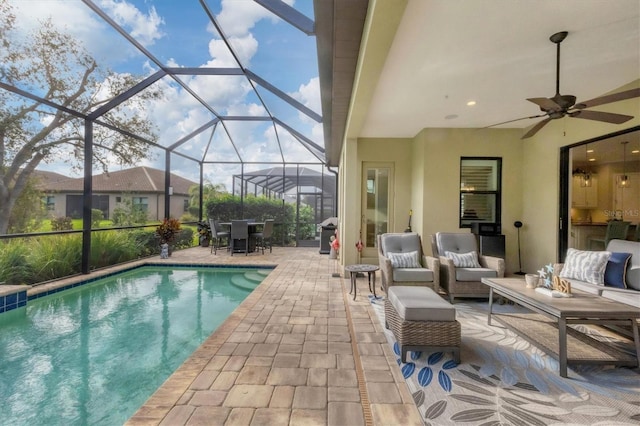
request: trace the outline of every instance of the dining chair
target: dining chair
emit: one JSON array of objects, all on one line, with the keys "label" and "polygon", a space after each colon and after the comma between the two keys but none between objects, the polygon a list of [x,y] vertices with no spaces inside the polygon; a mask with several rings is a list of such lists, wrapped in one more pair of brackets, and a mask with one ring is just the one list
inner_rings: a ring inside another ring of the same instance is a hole
[{"label": "dining chair", "polygon": [[236,241],[240,241],[244,240],[245,247],[244,251],[246,256],[248,255],[249,249],[249,239],[248,220],[231,220],[231,239],[230,243],[231,247],[231,254],[233,257],[233,254],[236,249]]},{"label": "dining chair", "polygon": [[620,239],[625,240],[631,223],[628,221],[612,220],[607,223],[607,226],[604,238],[592,237],[588,237],[588,246],[591,251],[593,243],[602,243],[602,250],[605,250],[610,240],[615,239]]},{"label": "dining chair", "polygon": [[209,221],[212,239],[211,252],[217,255],[217,249],[220,248],[220,244],[223,239],[226,239],[227,243],[227,248],[229,245],[229,241],[230,233],[226,231],[221,231],[220,226],[217,221],[213,219],[209,219]]},{"label": "dining chair", "polygon": [[263,227],[261,231],[252,234],[256,241],[256,246],[261,248],[263,255],[265,249],[268,243],[270,254],[272,251],[272,245],[271,238],[273,231],[274,223],[274,219],[266,219]]}]

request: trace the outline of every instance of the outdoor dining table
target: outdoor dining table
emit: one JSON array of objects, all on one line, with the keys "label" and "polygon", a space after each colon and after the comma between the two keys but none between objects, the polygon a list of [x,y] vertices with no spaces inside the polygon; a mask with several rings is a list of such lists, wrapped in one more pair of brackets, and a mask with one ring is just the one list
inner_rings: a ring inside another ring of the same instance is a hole
[{"label": "outdoor dining table", "polygon": [[[264,226],[264,222],[258,222],[252,221],[248,222],[249,242],[249,252],[254,252],[256,249],[256,240],[252,236],[252,234],[257,232],[259,227]],[[232,250],[235,252],[244,252],[245,244],[241,242],[244,240],[237,240],[232,242],[231,237],[230,238],[230,245],[233,244]],[[218,222],[219,225],[224,226],[228,228],[229,232],[231,231],[231,221],[227,222]]]}]

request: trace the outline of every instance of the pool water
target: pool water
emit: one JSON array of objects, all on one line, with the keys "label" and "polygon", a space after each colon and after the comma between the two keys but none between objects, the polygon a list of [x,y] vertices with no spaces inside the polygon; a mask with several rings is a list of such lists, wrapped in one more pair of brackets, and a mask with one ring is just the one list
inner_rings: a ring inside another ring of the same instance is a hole
[{"label": "pool water", "polygon": [[229,315],[239,305],[266,274],[265,270],[242,268],[225,268],[145,266],[49,296],[29,301],[26,307],[0,315],[0,424],[15,425],[53,425],[63,424],[122,425],[186,359]]}]

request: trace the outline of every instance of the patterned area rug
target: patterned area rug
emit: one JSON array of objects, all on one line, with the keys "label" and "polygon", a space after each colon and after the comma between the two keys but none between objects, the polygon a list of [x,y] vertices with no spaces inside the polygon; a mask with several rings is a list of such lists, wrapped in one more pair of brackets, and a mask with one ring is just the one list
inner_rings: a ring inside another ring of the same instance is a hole
[{"label": "patterned area rug", "polygon": [[[491,326],[487,325],[487,301],[455,303],[457,318],[462,327],[461,364],[456,365],[450,353],[432,353],[410,352],[410,361],[402,365],[399,348],[391,331],[386,329],[387,339],[393,348],[409,389],[426,425],[479,425],[486,426],[511,425],[640,425],[640,369],[608,366],[578,366],[569,368],[569,378],[565,379],[558,376],[558,362],[494,320]],[[582,326],[579,330],[628,352],[633,352],[631,342],[595,327]],[[384,326],[384,299],[380,297],[375,300],[371,294],[370,299],[380,321]],[[507,313],[528,312],[523,307],[494,304],[494,312]]]}]

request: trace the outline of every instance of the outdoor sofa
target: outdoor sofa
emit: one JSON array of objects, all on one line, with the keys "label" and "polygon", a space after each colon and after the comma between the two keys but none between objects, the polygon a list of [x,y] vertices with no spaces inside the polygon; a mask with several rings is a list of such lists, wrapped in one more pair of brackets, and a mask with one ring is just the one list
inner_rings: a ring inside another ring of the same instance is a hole
[{"label": "outdoor sofa", "polygon": [[[613,300],[640,308],[640,242],[616,239],[609,241],[605,251],[612,253],[612,256],[618,256],[614,254],[629,253],[631,256],[626,263],[626,269],[621,270],[625,265],[614,265],[609,261],[606,268],[618,268],[617,275],[611,275],[611,270],[605,272],[605,279],[608,283],[597,284],[580,279],[563,276],[563,269],[566,264],[558,264],[554,265],[554,274],[566,279],[571,283],[571,288],[602,296]],[[583,265],[584,269],[589,265]]]}]

